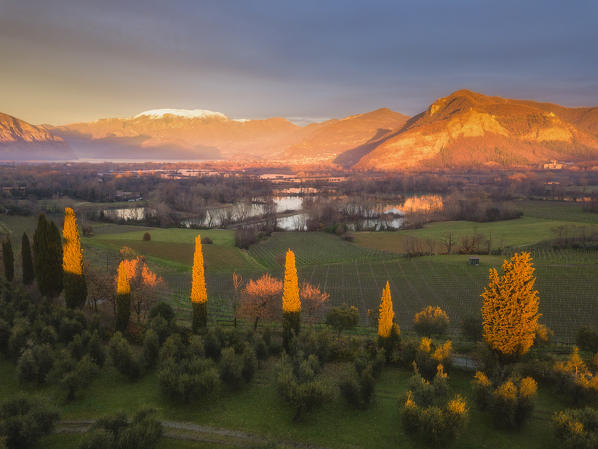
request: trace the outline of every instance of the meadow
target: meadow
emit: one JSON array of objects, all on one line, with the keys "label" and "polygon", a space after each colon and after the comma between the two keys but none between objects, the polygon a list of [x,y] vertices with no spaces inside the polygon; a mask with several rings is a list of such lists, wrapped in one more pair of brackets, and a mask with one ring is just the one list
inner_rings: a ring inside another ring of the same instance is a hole
[{"label": "meadow", "polygon": [[[86,420],[119,410],[136,410],[146,406],[156,408],[160,419],[177,422],[200,423],[204,425],[246,432],[276,444],[272,446],[241,444],[232,436],[220,437],[208,432],[189,435],[198,439],[221,438],[220,445],[165,439],[160,447],[177,449],[191,447],[196,448],[229,447],[248,447],[297,448],[301,447],[326,448],[368,448],[375,449],[395,447],[414,449],[421,447],[410,438],[400,425],[400,405],[406,393],[411,371],[387,366],[377,382],[374,403],[366,410],[353,410],[339,397],[310,414],[304,421],[297,423],[292,420],[293,410],[281,401],[274,387],[279,360],[271,358],[257,373],[252,383],[238,391],[223,390],[217,400],[209,403],[181,405],[169,402],[160,392],[156,372],[150,372],[137,382],[130,382],[111,367],[105,367],[79,400],[62,405],[52,387],[30,389],[29,394],[41,396],[61,404],[62,421]],[[458,442],[458,448],[530,449],[550,447],[552,435],[545,430],[554,411],[564,408],[567,403],[548,389],[540,389],[532,420],[520,432],[497,432],[487,415],[472,408],[470,425]],[[0,392],[3,397],[9,397],[20,388],[13,366],[0,363]],[[80,436],[71,434],[59,434],[46,437],[42,445],[44,449],[57,448],[76,449]],[[471,401],[471,373],[454,370],[450,377],[451,388]],[[347,370],[348,364],[332,363],[325,366],[324,378],[332,385],[337,381],[339,373]]]}]

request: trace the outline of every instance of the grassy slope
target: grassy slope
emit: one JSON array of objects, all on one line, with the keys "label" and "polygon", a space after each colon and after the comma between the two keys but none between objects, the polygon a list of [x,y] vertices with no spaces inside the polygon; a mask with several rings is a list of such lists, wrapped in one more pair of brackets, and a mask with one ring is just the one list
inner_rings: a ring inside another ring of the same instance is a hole
[{"label": "grassy slope", "polygon": [[[223,391],[219,399],[205,404],[174,405],[164,399],[160,393],[155,373],[148,374],[136,383],[130,383],[110,368],[105,368],[80,399],[61,407],[63,419],[89,419],[120,410],[132,411],[148,406],[156,408],[163,419],[191,422],[248,431],[277,440],[303,441],[335,448],[381,448],[400,447],[406,449],[416,447],[400,426],[399,401],[406,392],[410,373],[402,369],[386,368],[376,386],[376,402],[366,411],[358,411],[348,408],[340,397],[312,414],[303,423],[292,423],[292,411],[281,402],[273,385],[276,377],[277,362],[271,359],[265,368],[259,371],[255,380],[247,387],[238,392]],[[459,448],[520,448],[530,449],[548,447],[552,435],[547,431],[548,420],[554,411],[566,407],[561,401],[541,387],[537,407],[531,423],[520,432],[497,432],[485,415],[473,410],[471,423],[462,439],[458,443]],[[18,389],[15,380],[14,367],[6,362],[0,362],[0,392],[4,398],[12,395]],[[471,373],[454,373],[450,378],[454,390],[469,398]],[[343,365],[327,365],[327,377],[336,379],[347,367]],[[46,389],[37,389],[32,392],[50,398],[55,397],[55,391]],[[64,437],[50,437],[47,447],[55,447]]]}]

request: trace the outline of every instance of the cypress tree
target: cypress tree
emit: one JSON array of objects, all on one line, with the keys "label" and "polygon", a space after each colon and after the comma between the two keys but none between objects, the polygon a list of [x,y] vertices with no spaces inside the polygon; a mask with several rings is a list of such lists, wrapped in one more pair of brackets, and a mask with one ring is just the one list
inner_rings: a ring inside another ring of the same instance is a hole
[{"label": "cypress tree", "polygon": [[194,333],[196,333],[207,326],[207,293],[204,272],[204,265],[201,240],[200,234],[197,234],[195,242],[195,247],[192,277],[192,286],[190,298],[192,303],[193,314],[192,319],[192,329]]},{"label": "cypress tree", "polygon": [[387,361],[389,361],[392,354],[399,342],[400,330],[398,326],[394,321],[394,313],[390,288],[388,280],[385,287],[383,290],[379,309],[378,330],[378,337],[379,345],[385,349]]},{"label": "cypress tree", "polygon": [[390,289],[388,280],[382,294],[381,301],[379,309],[378,330],[378,336],[382,338],[388,338],[391,334],[393,326],[394,317],[394,313]]},{"label": "cypress tree", "polygon": [[62,249],[60,233],[55,223],[51,220],[47,220],[44,214],[40,214],[38,218],[38,224],[34,236],[34,266],[40,292],[44,296],[50,298],[54,298],[58,296],[62,290],[63,284],[62,261]]},{"label": "cypress tree", "polygon": [[128,327],[131,309],[131,293],[130,284],[127,276],[125,262],[121,261],[118,268],[118,280],[117,284],[116,307],[115,327],[117,331],[126,332]]},{"label": "cypress tree", "polygon": [[85,304],[87,296],[87,288],[85,278],[83,272],[83,259],[76,219],[73,208],[66,208],[63,232],[63,254],[64,290],[65,302],[68,308],[80,308]]},{"label": "cypress tree", "polygon": [[4,269],[5,276],[8,281],[12,282],[14,275],[14,255],[12,249],[12,245],[10,240],[7,235],[2,244],[2,248]]},{"label": "cypress tree", "polygon": [[295,256],[293,251],[288,249],[285,262],[285,275],[283,289],[282,305],[283,311],[283,346],[288,352],[290,348],[290,343],[294,335],[298,334],[300,330],[300,319],[301,303],[299,295],[298,279],[295,261]]},{"label": "cypress tree", "polygon": [[33,282],[34,278],[33,260],[32,259],[30,241],[26,233],[24,231],[22,238],[21,252],[22,260],[22,265],[23,285],[29,285]]}]

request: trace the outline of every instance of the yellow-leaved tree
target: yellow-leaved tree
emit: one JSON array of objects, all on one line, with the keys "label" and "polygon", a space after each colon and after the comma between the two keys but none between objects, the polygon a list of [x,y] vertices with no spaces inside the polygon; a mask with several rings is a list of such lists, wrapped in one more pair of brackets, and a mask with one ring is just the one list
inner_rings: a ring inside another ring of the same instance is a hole
[{"label": "yellow-leaved tree", "polygon": [[390,337],[393,328],[394,322],[394,313],[391,295],[389,282],[387,281],[385,288],[383,290],[379,310],[378,329],[378,333],[379,337],[386,338]]},{"label": "yellow-leaved tree", "polygon": [[77,308],[81,307],[85,304],[87,297],[87,288],[85,278],[83,272],[83,257],[75,213],[73,209],[67,207],[65,210],[63,233],[63,275],[65,302],[68,308]]},{"label": "yellow-leaved tree", "polygon": [[207,324],[207,294],[204,271],[204,263],[201,239],[200,235],[198,234],[195,240],[195,248],[192,273],[192,285],[190,298],[192,303],[193,312],[192,323],[193,332],[197,332],[200,328],[205,328]]},{"label": "yellow-leaved tree", "polygon": [[378,326],[378,338],[380,346],[384,348],[387,361],[389,361],[399,342],[400,330],[398,325],[394,321],[394,313],[389,282],[387,281],[385,288],[383,290],[379,309]]},{"label": "yellow-leaved tree", "polygon": [[490,268],[489,283],[481,295],[483,299],[482,312],[483,337],[491,349],[498,353],[503,360],[511,360],[528,352],[535,340],[539,316],[539,298],[538,291],[534,289],[535,278],[531,255],[527,252],[515,253],[509,261],[505,260],[502,266],[503,274],[499,275],[496,269]]},{"label": "yellow-leaved tree", "polygon": [[118,268],[118,270],[116,304],[116,330],[123,332],[127,331],[131,310],[131,292],[130,285],[127,274],[127,269],[125,261],[121,261]]},{"label": "yellow-leaved tree", "polygon": [[288,352],[292,337],[300,332],[300,321],[301,303],[299,295],[299,287],[294,252],[290,249],[287,250],[285,264],[285,274],[283,288],[282,306],[283,312],[283,346]]}]

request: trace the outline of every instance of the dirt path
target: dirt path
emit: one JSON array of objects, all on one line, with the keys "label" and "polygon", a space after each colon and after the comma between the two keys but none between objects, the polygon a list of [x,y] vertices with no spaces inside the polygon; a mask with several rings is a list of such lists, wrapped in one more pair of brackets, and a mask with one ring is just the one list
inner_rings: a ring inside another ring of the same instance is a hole
[{"label": "dirt path", "polygon": [[[280,440],[271,440],[259,435],[247,432],[217,427],[196,424],[187,422],[165,421],[161,421],[164,428],[164,436],[168,438],[190,441],[206,442],[211,443],[242,447],[257,445],[264,445],[274,443],[282,448],[299,449],[329,449],[324,447],[301,442]],[[83,433],[87,431],[95,421],[92,420],[63,420],[58,423],[55,433]]]}]

